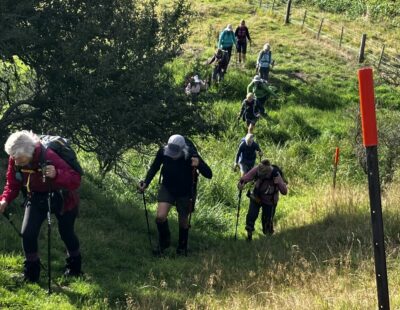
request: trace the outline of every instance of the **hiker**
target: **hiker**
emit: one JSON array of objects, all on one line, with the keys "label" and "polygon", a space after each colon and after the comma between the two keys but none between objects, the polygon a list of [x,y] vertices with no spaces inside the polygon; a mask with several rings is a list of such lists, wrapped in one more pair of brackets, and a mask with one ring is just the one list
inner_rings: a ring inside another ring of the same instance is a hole
[{"label": "hiker", "polygon": [[241,142],[238,149],[235,160],[235,170],[240,167],[241,176],[245,175],[248,172],[254,167],[258,152],[258,154],[261,159],[262,152],[258,144],[254,140],[254,135],[249,132]]},{"label": "hiker", "polygon": [[250,93],[250,92],[254,94],[256,102],[257,107],[260,112],[261,116],[268,116],[265,111],[265,106],[264,108],[265,103],[269,97],[275,95],[271,88],[268,86],[268,82],[264,80],[261,79],[259,75],[255,75],[253,79],[247,88],[247,92]]},{"label": "hiker", "polygon": [[257,106],[255,98],[253,93],[249,92],[247,95],[245,100],[243,100],[241,110],[237,117],[238,121],[241,117],[242,118],[244,122],[245,120],[248,127],[248,133],[253,133],[254,128],[257,121],[260,115],[258,106]]},{"label": "hiker", "polygon": [[222,49],[223,50],[227,51],[228,55],[228,65],[231,58],[232,51],[233,45],[237,45],[235,34],[233,31],[233,28],[231,24],[228,24],[226,28],[222,31],[219,37],[218,47]]},{"label": "hiker", "polygon": [[269,43],[267,43],[263,46],[263,50],[259,53],[257,60],[257,71],[261,77],[261,79],[268,81],[269,75],[270,66],[271,66],[273,62],[272,59],[272,54],[271,52]]},{"label": "hiker", "polygon": [[66,265],[64,275],[69,276],[77,276],[81,274],[81,257],[79,241],[74,231],[74,225],[78,212],[79,197],[77,190],[80,186],[81,178],[80,174],[74,170],[58,155],[52,149],[43,149],[38,136],[31,132],[26,130],[16,132],[10,135],[5,144],[5,150],[9,157],[5,188],[0,198],[0,212],[2,213],[18,195],[21,190],[25,198],[24,205],[25,211],[21,231],[23,248],[25,257],[24,266],[24,279],[29,282],[38,282],[40,274],[40,260],[38,250],[38,238],[41,226],[47,215],[49,199],[50,199],[51,209],[58,221],[58,230],[67,250]]},{"label": "hiker", "polygon": [[240,21],[240,25],[236,28],[235,32],[235,36],[237,41],[237,50],[239,63],[241,63],[243,59],[243,63],[245,63],[246,59],[247,45],[247,41],[248,39],[251,45],[251,40],[248,28],[245,24],[245,20]]},{"label": "hiker", "polygon": [[158,204],[156,220],[159,238],[159,246],[152,252],[156,255],[161,255],[170,245],[170,233],[168,221],[168,214],[172,205],[175,205],[178,213],[179,225],[179,240],[176,252],[179,255],[185,254],[187,249],[188,235],[189,225],[188,218],[194,203],[195,196],[194,179],[197,169],[205,178],[212,179],[212,171],[200,156],[190,140],[180,135],[176,134],[170,137],[166,146],[160,148],[157,153],[156,157],[146,175],[145,180],[139,183],[139,191],[143,192],[150,184],[155,175],[162,165],[161,172],[162,179],[158,193]]},{"label": "hiker", "polygon": [[198,75],[196,75],[192,77],[191,76],[190,80],[185,89],[185,93],[189,96],[191,96],[191,100],[192,102],[196,102],[200,93],[202,89],[207,89],[207,83],[200,79]]},{"label": "hiker", "polygon": [[229,62],[228,57],[228,53],[218,48],[213,56],[210,61],[207,62],[208,65],[215,63],[215,65],[212,76],[212,80],[217,82],[218,83],[223,80],[224,74],[226,73],[228,64]]},{"label": "hiker", "polygon": [[256,219],[257,220],[260,208],[262,208],[262,225],[264,234],[274,234],[273,221],[279,197],[279,193],[286,195],[288,190],[285,182],[279,168],[271,164],[269,160],[263,160],[260,164],[250,170],[250,171],[240,178],[238,185],[239,190],[242,190],[245,184],[252,181],[256,181],[253,190],[248,192],[247,194],[250,199],[249,208],[246,218],[247,241],[252,241],[252,236],[254,229]]}]

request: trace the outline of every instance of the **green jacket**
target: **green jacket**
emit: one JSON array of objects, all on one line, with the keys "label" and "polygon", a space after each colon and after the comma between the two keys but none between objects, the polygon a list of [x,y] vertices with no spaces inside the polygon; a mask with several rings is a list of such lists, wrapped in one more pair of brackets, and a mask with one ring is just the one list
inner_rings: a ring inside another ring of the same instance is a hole
[{"label": "green jacket", "polygon": [[252,81],[248,86],[247,89],[247,93],[252,92],[253,94],[254,92],[255,98],[271,97],[269,96],[274,95],[274,92],[272,90],[266,83],[262,82],[256,82]]}]

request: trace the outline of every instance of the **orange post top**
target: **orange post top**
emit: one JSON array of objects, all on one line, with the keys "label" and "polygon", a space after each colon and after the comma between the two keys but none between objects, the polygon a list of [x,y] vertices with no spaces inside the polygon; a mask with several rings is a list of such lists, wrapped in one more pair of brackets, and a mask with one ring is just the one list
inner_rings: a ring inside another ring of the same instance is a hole
[{"label": "orange post top", "polygon": [[362,122],[363,138],[363,143],[365,147],[374,146],[378,145],[377,127],[375,105],[374,87],[373,76],[373,72],[372,68],[364,68],[359,70],[358,71],[359,88],[360,104],[361,118]]},{"label": "orange post top", "polygon": [[337,148],[336,146],[335,155],[334,161],[335,165],[338,165],[339,159],[339,155],[340,151],[338,146]]}]

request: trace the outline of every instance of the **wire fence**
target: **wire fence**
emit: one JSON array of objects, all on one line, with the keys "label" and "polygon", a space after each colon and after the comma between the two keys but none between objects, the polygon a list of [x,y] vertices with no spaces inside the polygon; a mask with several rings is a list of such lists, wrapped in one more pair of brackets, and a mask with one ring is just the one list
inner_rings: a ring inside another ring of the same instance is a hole
[{"label": "wire fence", "polygon": [[388,46],[380,40],[368,37],[368,33],[363,33],[347,27],[343,24],[339,24],[304,8],[296,6],[292,0],[254,0],[252,3],[265,11],[269,11],[274,15],[282,17],[283,23],[291,23],[299,26],[302,31],[307,31],[313,33],[316,39],[327,42],[339,49],[345,50],[356,55],[359,63],[367,63],[373,66],[382,78],[387,82],[394,85],[400,85],[400,54],[396,54],[395,49]]}]

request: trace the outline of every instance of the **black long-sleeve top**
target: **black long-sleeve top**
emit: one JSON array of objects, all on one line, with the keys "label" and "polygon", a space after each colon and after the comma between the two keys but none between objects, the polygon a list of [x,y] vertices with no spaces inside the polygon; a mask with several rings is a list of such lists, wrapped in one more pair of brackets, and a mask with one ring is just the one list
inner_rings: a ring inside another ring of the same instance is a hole
[{"label": "black long-sleeve top", "polygon": [[[156,156],[146,176],[145,182],[148,187],[152,180],[162,164],[163,166],[161,170],[162,178],[162,183],[171,194],[177,197],[184,197],[191,196],[192,192],[193,178],[193,168],[191,165],[191,155],[186,160],[183,156],[175,160],[168,156],[164,156],[164,147],[161,147],[158,151]],[[210,168],[199,155],[194,155],[199,158],[199,165],[197,168],[200,174],[209,179],[212,179],[212,171]]]},{"label": "black long-sleeve top", "polygon": [[235,31],[235,35],[238,41],[242,41],[240,42],[246,41],[246,37],[250,42],[251,40],[250,35],[247,26],[238,26]]}]

